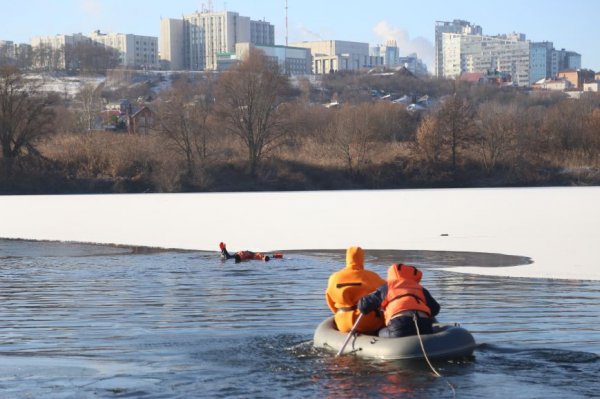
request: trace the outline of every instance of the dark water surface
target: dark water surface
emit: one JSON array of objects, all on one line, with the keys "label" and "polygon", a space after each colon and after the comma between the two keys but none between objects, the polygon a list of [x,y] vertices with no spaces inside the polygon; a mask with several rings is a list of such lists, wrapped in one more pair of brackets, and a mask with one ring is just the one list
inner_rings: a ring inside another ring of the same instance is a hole
[{"label": "dark water surface", "polygon": [[[402,364],[388,361],[366,361],[349,356],[337,357],[312,349],[312,335],[319,322],[328,314],[323,294],[329,274],[343,265],[344,256],[289,253],[284,260],[238,264],[220,262],[216,253],[133,251],[129,248],[0,240],[0,396],[10,398],[188,398],[200,397],[265,398],[370,398],[374,397],[453,398],[452,385],[458,398],[583,398],[600,396],[600,282],[517,279],[456,274],[427,268],[427,254],[420,254],[419,265],[425,267],[424,283],[442,305],[441,322],[459,322],[473,333],[478,345],[472,362],[434,362],[444,378],[436,378],[424,364],[407,369]],[[381,258],[368,264],[384,276],[389,262]]]}]

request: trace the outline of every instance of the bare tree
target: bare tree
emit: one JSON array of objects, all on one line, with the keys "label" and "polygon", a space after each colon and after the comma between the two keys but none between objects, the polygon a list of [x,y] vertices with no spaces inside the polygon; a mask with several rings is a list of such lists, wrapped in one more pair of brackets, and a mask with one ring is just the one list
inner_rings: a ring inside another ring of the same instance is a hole
[{"label": "bare tree", "polygon": [[90,130],[94,128],[94,122],[101,110],[102,104],[101,92],[102,90],[102,85],[96,85],[89,83],[83,86],[77,94],[76,99],[79,101],[80,109],[78,113],[80,127],[86,130]]},{"label": "bare tree", "polygon": [[27,82],[19,70],[12,66],[1,66],[0,71],[0,144],[2,151],[2,157],[6,159],[15,158],[24,152],[37,153],[34,146],[42,138],[52,133],[55,116],[52,106],[53,102],[51,97],[39,93],[35,86]]},{"label": "bare tree", "polygon": [[191,83],[181,80],[159,100],[158,113],[160,124],[160,133],[164,135],[175,150],[183,154],[185,158],[186,168],[186,176],[190,179],[197,177],[197,169],[204,174],[211,156],[211,142],[213,137],[212,116],[212,110],[214,102],[214,96],[212,90],[212,81],[208,80],[198,83]]},{"label": "bare tree", "polygon": [[278,65],[269,59],[260,50],[251,50],[246,60],[224,74],[219,80],[217,97],[220,104],[220,114],[225,121],[225,126],[228,131],[240,139],[244,144],[248,152],[249,174],[255,175],[260,162],[267,151],[277,145],[285,135],[283,109],[279,108],[289,84],[287,79],[280,71]]},{"label": "bare tree", "polygon": [[102,46],[98,46],[91,43],[79,43],[69,49],[69,68],[79,69],[80,74],[105,74],[108,69],[115,68],[121,62],[117,51],[113,49]]},{"label": "bare tree", "polygon": [[443,149],[443,141],[442,130],[439,126],[439,119],[433,114],[429,114],[422,120],[417,129],[416,138],[416,143],[419,150],[431,167],[438,167],[442,159]]},{"label": "bare tree", "polygon": [[457,168],[458,154],[460,150],[468,146],[472,140],[473,136],[473,120],[474,112],[469,102],[464,98],[455,94],[446,98],[442,103],[436,114],[439,121],[438,126],[441,129],[441,133],[444,138],[444,143],[450,148],[452,170],[455,174]]},{"label": "bare tree", "polygon": [[489,102],[481,105],[478,110],[477,125],[477,137],[476,144],[479,150],[480,158],[485,170],[489,173],[493,172],[500,163],[508,163],[511,156],[513,157],[520,126],[522,126],[518,109],[515,104],[502,104],[494,102]]},{"label": "bare tree", "polygon": [[334,119],[327,130],[327,135],[331,140],[335,152],[335,156],[342,160],[351,176],[356,177],[360,174],[369,160],[370,151],[373,145],[375,136],[373,132],[373,124],[370,114],[371,107],[365,103],[365,105],[355,106],[348,105],[337,111],[336,115]]}]

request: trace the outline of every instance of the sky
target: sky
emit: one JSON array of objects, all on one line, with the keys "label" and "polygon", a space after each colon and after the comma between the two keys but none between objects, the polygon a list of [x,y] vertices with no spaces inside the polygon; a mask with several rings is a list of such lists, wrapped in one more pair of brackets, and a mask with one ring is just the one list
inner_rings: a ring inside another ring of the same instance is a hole
[{"label": "sky", "polygon": [[[416,53],[432,71],[435,21],[449,21],[459,18],[481,26],[485,35],[493,35],[515,32],[524,33],[531,41],[552,41],[556,49],[575,51],[582,55],[582,67],[600,71],[600,24],[597,17],[598,0],[571,0],[567,3],[562,0],[510,0],[478,2],[471,0],[428,0],[424,1],[390,0],[288,0],[288,42],[328,39],[368,42],[373,45],[384,43],[389,39],[396,39],[402,55]],[[5,0],[2,5],[0,40],[9,40],[19,43],[29,43],[32,37],[60,34],[89,33],[98,29],[104,32],[127,33],[159,37],[160,18],[179,18],[183,15],[211,6],[214,11],[231,10],[256,20],[265,19],[275,26],[276,44],[285,44],[286,34],[285,0],[177,0],[171,1],[151,0],[28,0],[11,1]]]}]

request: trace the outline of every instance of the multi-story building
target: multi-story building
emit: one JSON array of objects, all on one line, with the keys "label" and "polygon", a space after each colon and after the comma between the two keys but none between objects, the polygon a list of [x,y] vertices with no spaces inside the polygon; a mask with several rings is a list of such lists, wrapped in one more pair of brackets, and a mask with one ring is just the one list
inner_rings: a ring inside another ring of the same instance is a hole
[{"label": "multi-story building", "polygon": [[466,35],[484,35],[481,27],[477,25],[472,25],[470,22],[462,20],[455,20],[451,22],[445,21],[436,21],[435,30],[435,58],[434,75],[440,77],[444,76],[443,67],[444,63],[443,52],[443,33],[452,33]]},{"label": "multi-story building", "polygon": [[143,36],[131,34],[111,33],[103,33],[96,31],[89,36],[93,43],[112,49],[118,52],[121,65],[129,68],[154,69],[158,66],[158,38],[150,36]]},{"label": "multi-story building", "polygon": [[371,46],[369,50],[371,56],[376,57],[382,57],[383,63],[386,67],[391,68],[398,66],[400,57],[399,53],[399,49],[395,40],[388,40],[385,45],[381,45]]},{"label": "multi-story building", "polygon": [[428,75],[428,71],[427,66],[422,60],[418,58],[416,54],[412,54],[405,57],[399,57],[398,64],[401,65],[413,74],[417,76],[424,76]]},{"label": "multi-story building", "polygon": [[557,68],[555,52],[552,42],[532,42],[530,45],[530,85],[532,85],[539,81],[556,76],[558,71]]},{"label": "multi-story building", "polygon": [[555,50],[556,54],[557,62],[558,72],[569,69],[581,69],[581,55],[577,53],[572,51],[568,51],[564,49],[559,50]]},{"label": "multi-story building", "polygon": [[483,35],[481,27],[472,25],[468,21],[456,20],[452,22],[437,22],[436,27],[436,75],[440,77],[455,78],[466,72],[473,73],[479,73],[498,72],[510,75],[513,83],[520,86],[530,86],[541,80],[557,78],[559,71],[569,69],[581,69],[581,55],[571,51],[562,50],[558,51],[554,49],[552,42],[531,42],[526,39],[524,34],[514,34],[491,36]]},{"label": "multi-story building", "polygon": [[33,58],[32,62],[34,67],[39,68],[64,69],[72,68],[76,62],[71,56],[70,50],[76,46],[83,43],[91,43],[90,39],[80,33],[76,34],[70,35],[59,34],[54,36],[37,36],[32,38],[31,43],[33,54]]},{"label": "multi-story building", "polygon": [[275,42],[274,35],[274,26],[265,21],[254,21],[235,12],[225,11],[219,12],[203,11],[183,16],[183,20],[170,19],[161,21],[161,58],[170,63],[172,69],[205,70],[218,70],[218,54],[235,52],[236,43],[250,43],[256,45],[273,46]]},{"label": "multi-story building", "polygon": [[281,72],[290,76],[302,76],[311,74],[311,56],[310,49],[304,48],[285,46],[274,46],[254,45],[250,43],[237,43],[235,54],[225,53],[219,54],[219,70],[226,70],[232,65],[247,58],[251,48],[262,51],[267,58],[278,64]]},{"label": "multi-story building", "polygon": [[129,34],[111,33],[105,34],[95,30],[89,37],[80,33],[71,35],[61,35],[42,37],[34,37],[31,42],[34,53],[34,66],[39,67],[51,67],[61,69],[67,69],[76,66],[77,61],[72,55],[71,49],[81,44],[92,44],[109,48],[118,52],[121,65],[130,68],[154,68],[158,66],[158,39],[154,37]]},{"label": "multi-story building", "polygon": [[323,40],[321,41],[309,41],[294,43],[291,46],[310,49],[312,56],[312,72],[315,74],[324,74],[339,71],[355,71],[364,68],[370,68],[383,65],[383,57],[379,56],[372,56],[369,52],[369,45],[367,43],[333,40]]},{"label": "multi-story building", "polygon": [[520,86],[528,86],[530,82],[529,72],[530,58],[529,43],[522,34],[516,34],[497,36],[472,35],[447,33],[443,33],[443,55],[442,76],[449,78],[457,78],[464,72],[481,72],[492,71],[508,73],[512,78],[513,83]]},{"label": "multi-story building", "polygon": [[13,42],[11,41],[0,40],[0,64],[10,63],[14,62],[15,58],[15,47]]},{"label": "multi-story building", "polygon": [[184,57],[184,52],[183,45],[184,41],[183,32],[183,20],[179,19],[174,19],[167,18],[161,19],[160,32],[159,55],[160,56],[161,68],[169,70],[181,70],[185,68]]}]

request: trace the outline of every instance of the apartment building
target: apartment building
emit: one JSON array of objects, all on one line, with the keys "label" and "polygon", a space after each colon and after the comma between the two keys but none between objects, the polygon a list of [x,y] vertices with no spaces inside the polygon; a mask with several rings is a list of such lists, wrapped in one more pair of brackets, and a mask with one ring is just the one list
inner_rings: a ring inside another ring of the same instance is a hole
[{"label": "apartment building", "polygon": [[13,42],[12,41],[0,40],[0,64],[9,62],[10,61],[15,59],[15,46]]},{"label": "apartment building", "polygon": [[129,68],[138,69],[156,69],[158,66],[158,38],[150,36],[143,36],[131,34],[111,33],[102,33],[98,30],[90,34],[91,41],[97,45],[101,45],[114,50],[118,52],[121,65]]},{"label": "apartment building", "polygon": [[435,28],[435,54],[434,75],[440,77],[444,76],[443,66],[444,62],[443,55],[443,33],[452,33],[464,35],[483,35],[483,31],[481,27],[477,25],[472,25],[470,22],[456,19],[452,21],[436,21]]},{"label": "apartment building", "polygon": [[320,41],[309,41],[294,43],[290,46],[310,49],[312,56],[312,70],[313,74],[325,74],[340,71],[354,71],[365,68],[370,68],[383,65],[383,57],[379,56],[372,56],[369,52],[369,43],[332,40],[322,40]]},{"label": "apartment building", "polygon": [[514,83],[519,86],[528,86],[530,82],[530,44],[522,34],[516,34],[497,36],[471,35],[447,33],[443,33],[443,55],[442,76],[449,78],[458,78],[464,72],[477,72],[496,71],[510,74]]},{"label": "apartment building", "polygon": [[491,71],[510,75],[513,83],[519,86],[530,86],[539,81],[556,78],[561,70],[581,69],[581,55],[572,51],[560,50],[555,50],[552,42],[532,42],[526,39],[524,34],[519,33],[491,36],[483,35],[481,27],[473,25],[466,21],[456,20],[452,22],[436,22],[436,76],[456,79],[464,73],[485,73]]},{"label": "apartment building", "polygon": [[31,45],[34,50],[34,67],[50,67],[61,69],[67,69],[75,66],[77,60],[73,58],[68,50],[80,44],[90,44],[107,47],[118,52],[121,65],[130,68],[156,68],[158,64],[158,39],[154,37],[115,33],[103,33],[96,31],[87,36],[80,33],[69,35],[60,34],[55,36],[35,37],[31,40]]},{"label": "apartment building", "polygon": [[250,43],[256,45],[273,46],[275,42],[274,33],[274,26],[266,21],[255,21],[236,12],[226,11],[217,12],[209,11],[203,11],[185,15],[182,20],[170,19],[161,21],[161,60],[170,65],[170,69],[205,70],[218,70],[219,54],[230,53],[235,53],[235,47],[237,43]]}]

